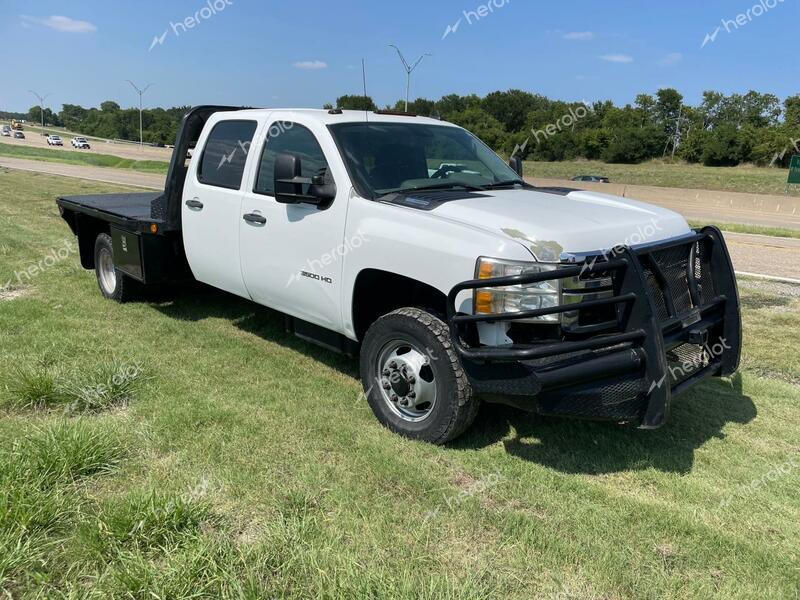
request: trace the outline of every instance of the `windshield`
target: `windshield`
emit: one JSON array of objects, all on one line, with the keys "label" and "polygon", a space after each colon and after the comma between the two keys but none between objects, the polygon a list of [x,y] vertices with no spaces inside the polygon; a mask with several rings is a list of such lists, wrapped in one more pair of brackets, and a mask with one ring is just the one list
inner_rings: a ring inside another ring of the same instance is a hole
[{"label": "windshield", "polygon": [[394,192],[430,189],[465,188],[469,189],[484,188],[500,184],[509,185],[522,182],[518,175],[481,141],[467,131],[457,127],[429,124],[349,122],[329,126],[332,132],[356,188],[362,196],[372,198]]}]

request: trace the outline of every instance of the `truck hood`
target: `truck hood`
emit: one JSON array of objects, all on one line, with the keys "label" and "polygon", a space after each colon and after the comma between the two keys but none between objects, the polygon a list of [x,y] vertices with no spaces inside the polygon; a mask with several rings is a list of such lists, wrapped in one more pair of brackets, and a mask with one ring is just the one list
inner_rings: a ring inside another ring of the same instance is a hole
[{"label": "truck hood", "polygon": [[562,253],[579,254],[610,250],[618,245],[641,246],[690,234],[691,230],[684,218],[673,211],[625,198],[589,191],[550,191],[527,189],[515,189],[462,194],[455,200],[444,202],[429,210],[435,215],[506,236],[522,244],[531,251],[538,260],[548,262],[560,260]]}]

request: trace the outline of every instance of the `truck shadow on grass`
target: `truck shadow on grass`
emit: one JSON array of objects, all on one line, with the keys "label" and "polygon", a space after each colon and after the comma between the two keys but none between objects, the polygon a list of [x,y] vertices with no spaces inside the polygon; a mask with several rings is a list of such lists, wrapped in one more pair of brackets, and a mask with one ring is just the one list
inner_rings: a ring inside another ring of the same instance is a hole
[{"label": "truck shadow on grass", "polygon": [[747,424],[757,416],[757,410],[751,398],[743,393],[741,376],[737,374],[731,379],[709,379],[673,400],[669,421],[661,429],[648,431],[609,423],[571,420],[536,416],[504,406],[484,405],[473,428],[465,436],[453,442],[452,447],[458,449],[477,449],[501,442],[508,454],[566,473],[579,474],[603,474],[652,468],[660,471],[684,474],[692,470],[696,450],[712,439],[725,437],[724,428],[730,423]]},{"label": "truck shadow on grass", "polygon": [[[745,424],[757,417],[756,408],[750,397],[743,393],[741,377],[737,375],[730,380],[710,379],[675,399],[667,425],[655,431],[645,431],[617,424],[542,417],[501,405],[484,403],[473,427],[447,447],[454,450],[481,449],[501,442],[508,454],[566,473],[601,474],[653,468],[664,472],[687,473],[692,469],[695,451],[711,439],[725,438],[724,427],[730,423]],[[283,314],[199,284],[193,284],[180,290],[167,291],[146,299],[159,312],[179,320],[198,321],[208,318],[226,319],[242,330],[305,355],[358,381],[358,361],[303,341],[285,331]]]},{"label": "truck shadow on grass", "polygon": [[284,314],[202,284],[193,282],[180,288],[165,287],[157,291],[149,291],[143,300],[165,315],[174,319],[195,322],[210,318],[218,318],[228,320],[239,329],[268,341],[303,354],[347,375],[358,378],[358,363],[351,358],[304,341],[285,330]]}]

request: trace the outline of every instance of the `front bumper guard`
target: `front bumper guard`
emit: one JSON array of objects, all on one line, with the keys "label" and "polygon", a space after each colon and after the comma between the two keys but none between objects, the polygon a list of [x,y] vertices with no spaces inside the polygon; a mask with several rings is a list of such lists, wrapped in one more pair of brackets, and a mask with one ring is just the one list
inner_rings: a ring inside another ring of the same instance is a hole
[{"label": "front bumper guard", "polygon": [[[448,323],[453,343],[476,392],[494,400],[518,406],[544,414],[636,422],[643,428],[655,428],[665,424],[672,398],[708,376],[729,376],[737,370],[741,352],[741,323],[738,290],[732,263],[720,229],[708,226],[686,237],[639,248],[617,247],[612,258],[597,256],[547,272],[465,281],[454,286],[448,296]],[[521,312],[486,314],[459,314],[456,310],[457,296],[465,290],[537,283],[549,280],[602,275],[613,277],[613,296]],[[616,319],[609,333],[578,335],[563,332],[560,340],[487,347],[474,343],[475,335],[464,335],[477,323],[513,322],[546,315],[572,313],[613,305]],[[691,364],[674,362],[683,356],[691,356]]]}]

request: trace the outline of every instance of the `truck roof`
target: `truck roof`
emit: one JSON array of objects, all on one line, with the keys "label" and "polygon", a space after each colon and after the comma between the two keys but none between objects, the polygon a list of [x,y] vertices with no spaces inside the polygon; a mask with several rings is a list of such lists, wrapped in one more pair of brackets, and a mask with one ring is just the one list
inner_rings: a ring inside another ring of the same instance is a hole
[{"label": "truck roof", "polygon": [[272,114],[272,115],[285,113],[287,116],[300,114],[316,120],[326,125],[347,122],[363,122],[368,118],[369,122],[406,123],[422,123],[456,127],[453,124],[435,119],[426,117],[408,116],[400,114],[383,114],[379,112],[356,110],[345,110],[333,112],[327,109],[314,109],[300,108],[296,109],[286,108],[262,108],[258,109],[247,109],[224,112],[223,118],[228,119],[247,114],[257,115]]}]

